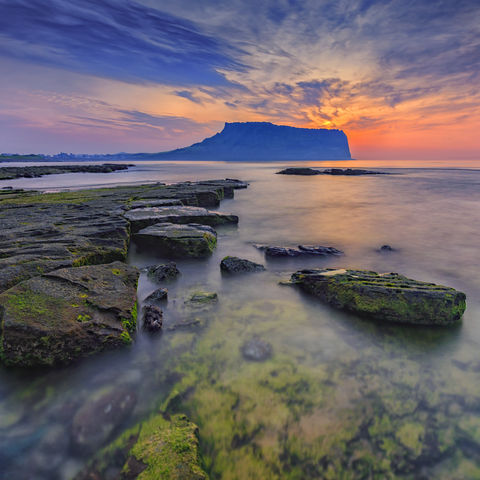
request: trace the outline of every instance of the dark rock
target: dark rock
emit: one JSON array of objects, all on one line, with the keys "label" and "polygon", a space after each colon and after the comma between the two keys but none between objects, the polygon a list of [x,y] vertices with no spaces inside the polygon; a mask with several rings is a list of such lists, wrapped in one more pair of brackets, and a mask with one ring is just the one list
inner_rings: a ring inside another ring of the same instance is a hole
[{"label": "dark rock", "polygon": [[135,236],[136,242],[142,247],[153,249],[158,253],[167,257],[176,258],[200,258],[205,257],[211,254],[215,248],[217,239],[215,230],[209,226],[196,224],[183,225],[168,223],[160,223],[140,230]]},{"label": "dark rock", "polygon": [[157,282],[170,281],[176,278],[181,272],[179,271],[175,262],[167,262],[169,263],[148,267],[147,275],[152,278]]},{"label": "dark rock", "polygon": [[386,172],[374,171],[367,170],[361,169],[352,169],[348,168],[346,169],[332,168],[330,169],[326,169],[320,172],[321,174],[326,175],[343,175],[348,176],[371,175],[378,175],[383,174],[381,175],[387,174]]},{"label": "dark rock", "polygon": [[121,262],[115,262],[110,264],[61,269],[41,276],[32,278],[8,290],[0,295],[0,320],[2,324],[1,341],[2,358],[5,364],[22,366],[47,365],[70,362],[77,358],[87,356],[99,351],[124,345],[131,342],[129,332],[135,330],[136,322],[136,295],[138,270]]},{"label": "dark rock", "polygon": [[272,353],[272,348],[271,344],[260,339],[254,338],[244,343],[241,348],[241,352],[245,359],[255,361],[264,361],[271,357]]},{"label": "dark rock", "polygon": [[311,168],[303,167],[290,167],[275,173],[279,174],[288,175],[305,175],[303,176],[319,175],[321,172],[317,170]]},{"label": "dark rock", "polygon": [[396,249],[395,249],[389,245],[384,245],[380,247],[379,251],[382,252],[389,252],[396,251]]},{"label": "dark rock", "polygon": [[147,297],[146,297],[145,301],[148,305],[148,303],[152,303],[159,302],[167,300],[168,296],[168,290],[165,288],[161,288],[156,290]]},{"label": "dark rock", "polygon": [[322,170],[317,170],[305,167],[290,167],[275,173],[279,174],[290,175],[336,175],[351,176],[368,175],[372,175],[389,174],[385,172],[367,170],[363,169],[354,169],[348,168],[346,169],[334,168]]},{"label": "dark rock", "polygon": [[156,332],[162,330],[163,320],[163,313],[161,309],[157,306],[153,305],[147,305],[144,307],[143,324],[143,328],[150,332]]},{"label": "dark rock", "polygon": [[205,208],[186,206],[172,206],[170,207],[153,207],[134,209],[125,213],[125,217],[130,221],[131,227],[133,232],[137,232],[146,227],[161,223],[188,224],[195,223],[213,226],[233,223],[234,224],[238,223],[238,217],[234,215],[229,215],[207,210]]},{"label": "dark rock", "polygon": [[418,325],[449,325],[457,323],[461,319],[466,307],[466,295],[452,288],[413,280],[396,273],[379,274],[375,272],[339,269],[313,269],[299,271],[292,275],[292,281],[305,291],[310,293],[334,307],[374,319],[387,322],[408,323]]},{"label": "dark rock", "polygon": [[232,273],[251,272],[264,271],[265,267],[263,265],[244,259],[236,257],[228,256],[223,258],[220,264],[221,270],[225,272]]},{"label": "dark rock", "polygon": [[343,252],[333,247],[319,246],[309,246],[299,245],[298,248],[303,254],[316,255],[324,256],[329,255],[342,255]]},{"label": "dark rock", "polygon": [[130,415],[136,403],[136,396],[133,391],[123,388],[119,388],[106,393],[95,399],[88,402],[79,409],[73,418],[72,427],[72,440],[76,448],[86,452],[94,452],[106,442],[112,434]]},{"label": "dark rock", "polygon": [[256,247],[264,251],[266,256],[271,257],[287,257],[310,256],[312,255],[317,256],[338,255],[342,255],[343,252],[333,247],[319,246],[309,246],[299,245],[298,248],[285,247],[273,246],[263,246],[261,245]]},{"label": "dark rock", "polygon": [[7,167],[0,167],[0,180],[7,180],[19,178],[31,178],[40,177],[46,175],[72,173],[111,173],[115,171],[127,170],[130,166],[131,167],[136,165],[112,164],[107,163],[102,165],[66,165],[44,166]]}]

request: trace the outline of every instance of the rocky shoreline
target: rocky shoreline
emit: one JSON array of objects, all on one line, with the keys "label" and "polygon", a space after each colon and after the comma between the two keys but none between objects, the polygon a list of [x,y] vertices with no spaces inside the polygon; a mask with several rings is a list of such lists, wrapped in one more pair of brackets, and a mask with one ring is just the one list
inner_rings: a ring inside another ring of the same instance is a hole
[{"label": "rocky shoreline", "polygon": [[110,173],[118,171],[123,171],[136,165],[130,164],[116,164],[106,163],[101,165],[67,165],[45,166],[4,167],[0,167],[0,180],[10,180],[20,178],[35,178],[47,175],[73,173]]}]

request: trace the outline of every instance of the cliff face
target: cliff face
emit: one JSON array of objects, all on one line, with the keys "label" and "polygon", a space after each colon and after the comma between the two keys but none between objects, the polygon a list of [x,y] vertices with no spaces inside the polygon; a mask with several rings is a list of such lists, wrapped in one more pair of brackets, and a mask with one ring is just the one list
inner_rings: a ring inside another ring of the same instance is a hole
[{"label": "cliff face", "polygon": [[161,159],[184,160],[262,160],[266,161],[285,160],[336,160],[351,159],[347,137],[342,130],[310,129],[280,126],[265,122],[249,122],[237,123],[226,123],[224,129],[219,133],[191,146],[162,153],[158,155]]}]

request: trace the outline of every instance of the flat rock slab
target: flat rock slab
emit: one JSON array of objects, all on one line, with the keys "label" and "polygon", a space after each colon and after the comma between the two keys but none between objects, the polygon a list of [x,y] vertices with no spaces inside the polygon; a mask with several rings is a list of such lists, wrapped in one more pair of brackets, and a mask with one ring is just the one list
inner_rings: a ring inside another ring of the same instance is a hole
[{"label": "flat rock slab", "polygon": [[168,223],[159,223],[140,230],[134,237],[139,246],[153,249],[157,252],[167,257],[176,258],[201,258],[210,255],[215,248],[217,239],[215,230],[209,226],[197,224],[188,224],[188,225]]},{"label": "flat rock slab", "polygon": [[466,298],[465,294],[449,287],[417,281],[395,273],[387,273],[381,274],[370,271],[349,270],[341,269],[314,269],[297,271],[290,279],[302,289],[334,307],[374,319],[387,322],[405,323],[419,325],[449,325],[458,323],[466,309]]},{"label": "flat rock slab", "polygon": [[0,296],[1,343],[2,359],[5,364],[25,366],[62,364],[69,363],[77,358],[84,357],[103,350],[119,347],[131,342],[129,332],[136,329],[136,292],[139,273],[137,269],[120,262],[115,262],[110,264],[61,269],[54,272],[29,279],[4,292]]},{"label": "flat rock slab", "polygon": [[262,265],[251,261],[246,259],[242,259],[238,257],[228,256],[223,258],[220,264],[220,267],[223,272],[232,273],[242,273],[264,271],[265,267]]},{"label": "flat rock slab", "polygon": [[342,255],[343,252],[333,247],[323,246],[311,246],[299,245],[298,248],[274,246],[258,245],[256,247],[264,252],[267,257],[286,257],[313,256]]},{"label": "flat rock slab", "polygon": [[133,232],[137,232],[146,227],[162,222],[182,224],[196,223],[213,226],[225,224],[234,224],[238,223],[238,216],[219,213],[214,211],[210,211],[204,208],[187,206],[173,206],[169,207],[151,207],[135,209],[129,211],[125,213],[125,217],[130,221],[131,227]]}]

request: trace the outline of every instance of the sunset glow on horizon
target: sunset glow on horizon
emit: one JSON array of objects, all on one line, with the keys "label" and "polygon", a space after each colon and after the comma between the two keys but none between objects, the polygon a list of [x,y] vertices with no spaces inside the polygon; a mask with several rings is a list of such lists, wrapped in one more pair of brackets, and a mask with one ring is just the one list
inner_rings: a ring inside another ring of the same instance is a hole
[{"label": "sunset glow on horizon", "polygon": [[423,2],[355,0],[297,2],[292,0],[258,2],[236,0],[220,5],[216,2],[133,0],[80,1],[0,0],[0,63],[0,151],[12,153],[57,153],[61,151],[80,153],[155,152],[185,146],[221,131],[224,122],[263,121],[299,127],[344,129],[349,139],[352,156],[359,159],[471,159],[480,157],[480,5],[474,0]]}]

